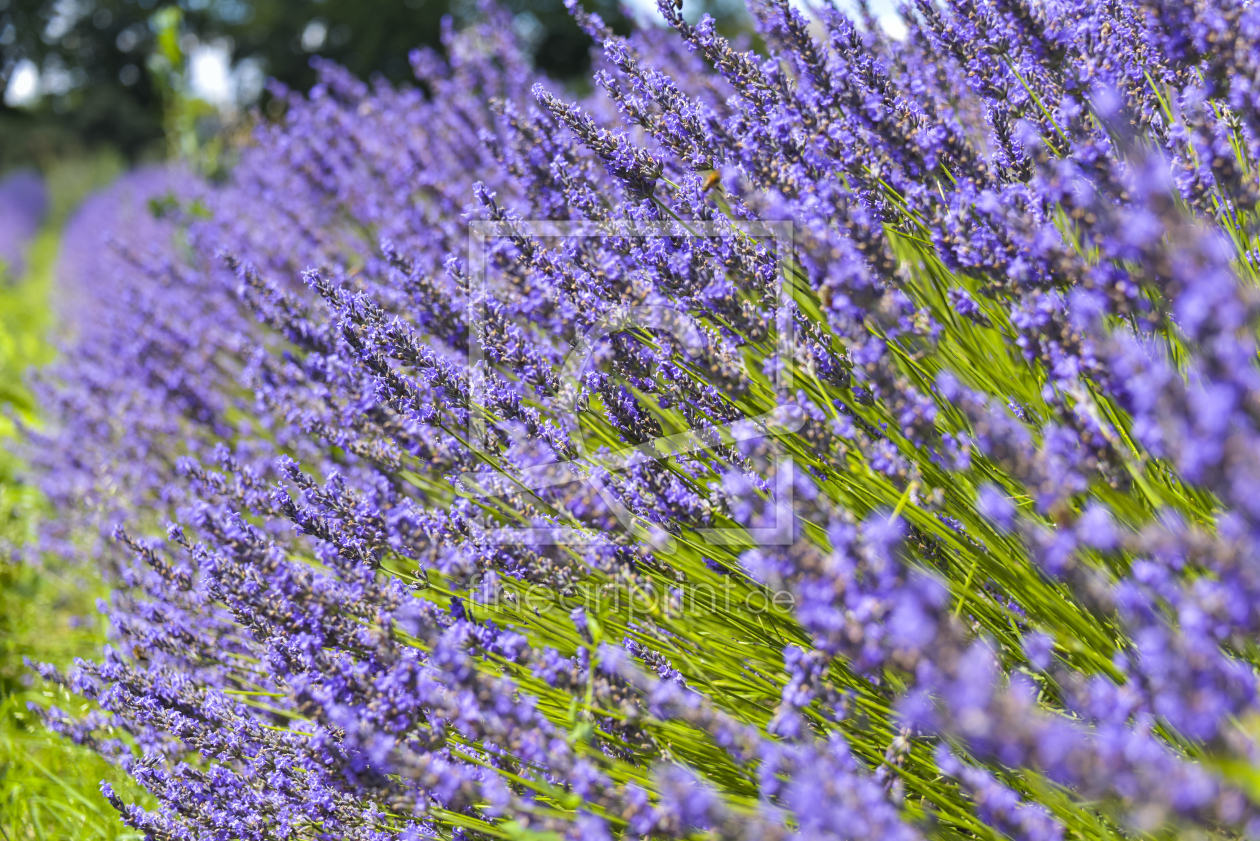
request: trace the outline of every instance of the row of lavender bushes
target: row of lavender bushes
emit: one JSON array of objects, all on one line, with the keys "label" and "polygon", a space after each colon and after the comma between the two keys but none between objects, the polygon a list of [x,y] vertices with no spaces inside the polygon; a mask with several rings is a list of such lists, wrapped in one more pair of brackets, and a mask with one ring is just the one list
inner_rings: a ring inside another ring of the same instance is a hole
[{"label": "row of lavender bushes", "polygon": [[30,243],[46,215],[48,207],[47,189],[41,176],[33,171],[18,170],[0,179],[0,278],[11,283],[23,275],[25,268],[25,259]]},{"label": "row of lavender bushes", "polygon": [[62,225],[84,195],[117,177],[121,162],[105,149],[91,155],[66,157],[53,161],[38,175],[26,169],[0,177],[0,262],[7,264],[0,271],[0,835],[11,841],[75,838],[79,841],[118,841],[143,837],[120,822],[116,812],[98,790],[102,777],[111,779],[132,798],[143,797],[142,790],[127,787],[128,776],[85,747],[76,747],[43,726],[40,716],[27,708],[31,700],[46,704],[53,700],[77,712],[85,702],[38,680],[24,664],[24,658],[69,663],[77,656],[94,656],[104,641],[105,621],[95,611],[95,599],[108,592],[92,565],[73,558],[44,555],[35,563],[23,563],[2,547],[29,540],[44,508],[30,483],[20,481],[21,466],[8,450],[16,430],[13,419],[31,419],[38,411],[22,379],[27,368],[49,361],[49,301]]},{"label": "row of lavender bushes", "polygon": [[[107,605],[113,639],[98,661],[41,673],[96,703],[85,718],[50,709],[47,722],[126,769],[159,804],[149,811],[106,789],[125,821],[154,839],[1013,839],[1228,838],[1260,834],[1256,646],[1260,620],[1260,369],[1257,365],[1260,118],[1260,9],[1242,0],[916,0],[904,4],[905,37],[888,38],[870,15],[756,0],[756,51],[662,3],[669,27],[620,38],[572,7],[599,45],[591,94],[580,99],[530,69],[500,12],[412,57],[417,88],[367,85],[324,63],[309,94],[283,92],[288,115],[257,130],[225,184],[211,185],[175,168],[139,171],[85,206],[67,233],[59,302],[73,339],[38,384],[48,426],[28,436],[27,456],[57,514],[33,549],[102,565],[117,585]],[[576,225],[543,233],[539,219]]]}]

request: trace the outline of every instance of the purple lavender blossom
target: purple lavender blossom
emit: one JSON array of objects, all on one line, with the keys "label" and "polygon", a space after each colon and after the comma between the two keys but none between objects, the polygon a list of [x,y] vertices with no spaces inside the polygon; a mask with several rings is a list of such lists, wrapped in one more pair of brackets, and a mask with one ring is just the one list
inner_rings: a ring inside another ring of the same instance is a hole
[{"label": "purple lavender blossom", "polygon": [[0,260],[5,274],[11,279],[20,278],[25,270],[26,253],[32,239],[42,223],[48,209],[49,199],[43,179],[35,172],[22,170],[6,175],[0,182]]}]

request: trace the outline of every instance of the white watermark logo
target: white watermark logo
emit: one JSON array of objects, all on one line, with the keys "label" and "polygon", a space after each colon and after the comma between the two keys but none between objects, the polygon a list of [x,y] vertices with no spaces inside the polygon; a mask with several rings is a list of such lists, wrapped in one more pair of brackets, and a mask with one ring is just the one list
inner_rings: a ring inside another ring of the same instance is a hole
[{"label": "white watermark logo", "polygon": [[[469,406],[467,442],[486,466],[462,473],[457,486],[469,497],[491,497],[506,490],[528,493],[581,482],[595,492],[623,527],[661,552],[673,552],[675,538],[634,513],[609,486],[608,478],[620,472],[709,449],[791,433],[800,428],[803,416],[798,406],[782,398],[772,409],[733,420],[644,438],[616,449],[590,447],[582,434],[572,436],[577,455],[567,459],[552,459],[513,469],[486,449],[493,414],[487,410],[487,369],[491,363],[483,339],[491,325],[486,303],[493,300],[489,258],[494,239],[552,243],[593,238],[660,239],[741,237],[770,249],[777,266],[792,252],[792,223],[742,222],[682,222],[642,223],[618,220],[605,222],[473,221],[470,229],[469,326]],[[565,356],[558,375],[560,406],[575,420],[581,410],[582,378],[592,370],[598,347],[612,336],[638,330],[643,335],[670,337],[675,345],[695,355],[707,341],[693,316],[668,302],[613,307],[578,337]],[[787,545],[793,541],[792,511],[793,467],[789,454],[777,456],[767,507],[774,512],[767,523],[746,527],[696,528],[696,534],[712,545]],[[793,395],[792,365],[782,363],[793,354],[793,310],[790,289],[780,271],[773,283],[773,311],[767,314],[778,363],[765,370],[776,395]],[[601,538],[590,529],[558,523],[526,528],[491,525],[484,517],[475,523],[483,539],[490,543],[589,544]]]}]

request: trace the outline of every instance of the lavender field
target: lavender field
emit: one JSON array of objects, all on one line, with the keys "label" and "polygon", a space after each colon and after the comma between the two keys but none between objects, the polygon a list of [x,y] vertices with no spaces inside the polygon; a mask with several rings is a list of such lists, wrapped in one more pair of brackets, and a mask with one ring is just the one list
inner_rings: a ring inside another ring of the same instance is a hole
[{"label": "lavender field", "polygon": [[445,26],[442,48],[413,51],[414,86],[364,81],[319,58],[313,90],[283,90],[211,177],[190,160],[139,166],[80,204],[61,231],[55,290],[57,356],[27,377],[30,400],[11,442],[14,475],[40,500],[8,551],[26,569],[79,569],[100,577],[106,639],[70,666],[33,658],[32,715],[93,759],[116,829],[147,839],[500,839],[997,840],[1260,838],[1260,7],[1246,0],[905,0],[896,32],[868,8],[751,0],[752,32],[733,37],[661,0],[662,25],[623,36],[570,0],[568,9],[597,45],[587,86],[537,72],[507,13],[486,2],[473,26]]}]

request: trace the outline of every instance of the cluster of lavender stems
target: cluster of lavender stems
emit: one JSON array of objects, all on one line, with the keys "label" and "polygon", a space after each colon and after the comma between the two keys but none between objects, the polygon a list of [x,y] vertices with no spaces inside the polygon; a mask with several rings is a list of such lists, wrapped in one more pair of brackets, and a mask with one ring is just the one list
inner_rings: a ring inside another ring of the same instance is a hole
[{"label": "cluster of lavender stems", "polygon": [[309,93],[273,88],[285,116],[260,123],[223,183],[173,167],[139,170],[88,202],[71,222],[60,264],[66,347],[35,384],[47,420],[24,437],[30,471],[56,512],[28,552],[79,558],[106,571],[111,640],[99,660],[39,672],[92,702],[86,715],[42,709],[48,725],[120,765],[152,796],[147,806],[107,789],[123,820],[150,839],[846,839],[1084,839],[1260,837],[1260,363],[1260,6],[1240,0],[904,0],[905,37],[887,36],[869,10],[750,0],[755,38],[733,41],[661,0],[666,27],[620,37],[572,0],[569,9],[596,42],[591,93],[578,96],[532,69],[500,9],[411,57],[417,85],[366,84],[327,62]]},{"label": "cluster of lavender stems", "polygon": [[0,179],[0,283],[6,278],[10,281],[21,277],[25,269],[25,263],[28,249],[47,212],[49,201],[46,186],[39,174],[28,170],[17,170]]}]

